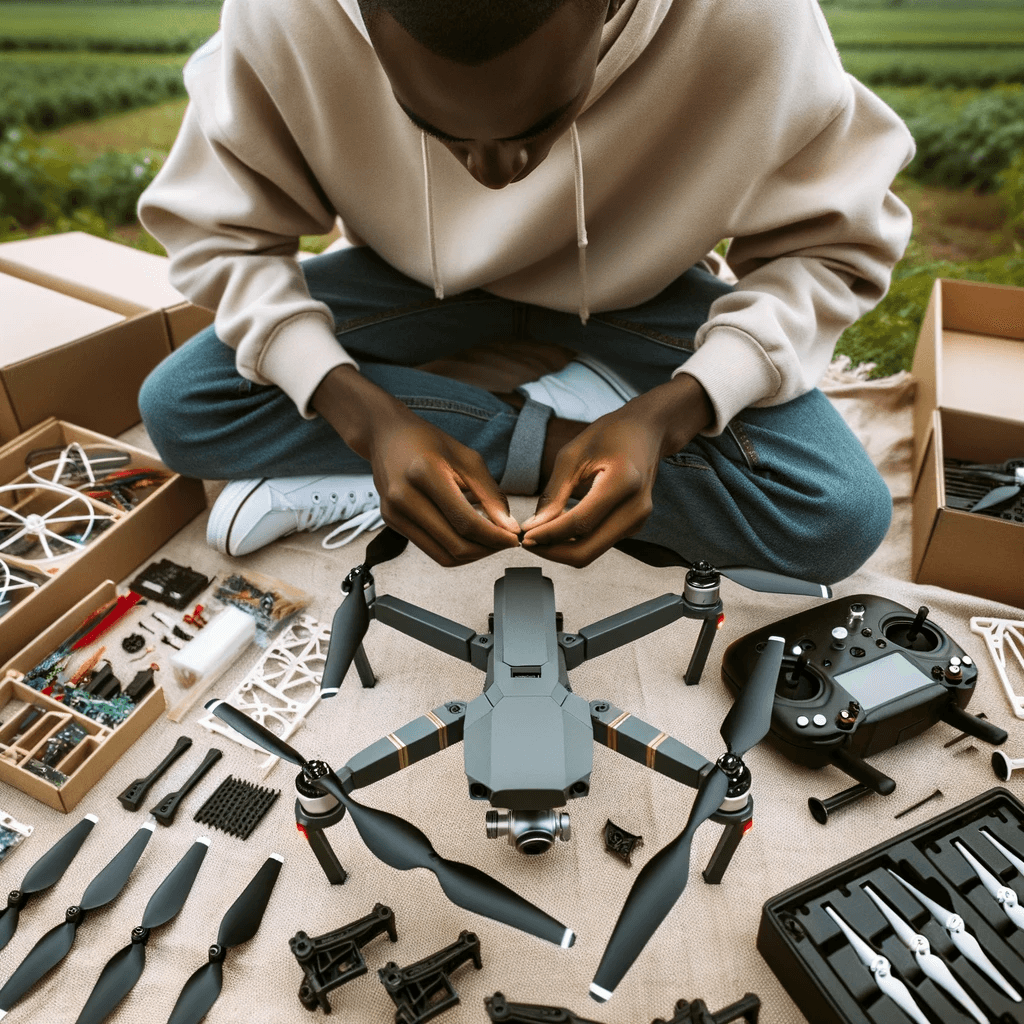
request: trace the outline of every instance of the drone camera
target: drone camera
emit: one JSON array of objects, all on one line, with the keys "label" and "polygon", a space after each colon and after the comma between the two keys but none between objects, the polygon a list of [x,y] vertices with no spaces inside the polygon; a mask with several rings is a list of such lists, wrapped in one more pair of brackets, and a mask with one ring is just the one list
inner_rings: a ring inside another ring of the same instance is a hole
[{"label": "drone camera", "polygon": [[528,811],[516,810],[491,810],[486,813],[486,837],[492,839],[506,836],[509,844],[527,855],[537,855],[545,852],[553,845],[556,838],[564,842],[570,839],[570,817],[568,813],[551,810]]}]

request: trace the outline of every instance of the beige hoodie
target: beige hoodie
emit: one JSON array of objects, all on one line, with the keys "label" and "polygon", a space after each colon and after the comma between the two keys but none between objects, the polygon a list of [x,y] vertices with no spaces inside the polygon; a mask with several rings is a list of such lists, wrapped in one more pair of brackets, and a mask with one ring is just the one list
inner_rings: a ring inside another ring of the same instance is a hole
[{"label": "beige hoodie", "polygon": [[[225,0],[220,31],[190,59],[184,74],[191,101],[168,160],[139,203],[140,218],[170,252],[172,284],[198,304],[217,310],[217,335],[236,350],[240,375],[284,388],[305,417],[315,388],[334,366],[354,362],[337,341],[328,307],[310,298],[296,256],[299,235],[327,233],[340,215],[348,237],[367,244],[402,273],[449,295],[478,287],[508,299],[581,314],[625,309],[654,297],[726,237],[732,239],[727,259],[740,280],[733,292],[714,302],[684,369],[703,384],[715,408],[714,435],[743,407],[784,403],[816,386],[842,330],[881,300],[910,235],[911,215],[888,187],[914,153],[908,129],[882,101],[844,72],[816,0],[628,0],[606,27],[594,86],[576,122],[532,175],[497,192],[480,185],[439,142],[422,134],[399,108],[365,33],[355,0]],[[588,239],[585,268],[577,246]]]}]

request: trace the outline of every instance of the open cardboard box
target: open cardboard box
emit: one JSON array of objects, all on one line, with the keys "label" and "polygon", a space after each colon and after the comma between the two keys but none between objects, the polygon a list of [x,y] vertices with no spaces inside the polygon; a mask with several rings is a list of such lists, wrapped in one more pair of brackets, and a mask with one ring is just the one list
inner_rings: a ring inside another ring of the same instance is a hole
[{"label": "open cardboard box", "polygon": [[[0,523],[17,526],[30,515],[51,515],[53,532],[91,530],[84,544],[63,543],[49,535],[50,554],[66,551],[61,557],[48,558],[40,540],[31,550],[12,554],[15,544],[6,542],[0,533],[0,557],[18,577],[41,581],[38,589],[24,588],[12,593],[8,611],[0,605],[0,664],[50,625],[54,618],[92,590],[103,579],[123,579],[205,508],[205,493],[202,482],[171,473],[155,456],[125,443],[63,421],[50,419],[0,448],[0,505],[17,513],[15,517],[0,511]],[[40,488],[26,474],[26,456],[35,449],[63,448],[72,443],[127,452],[131,460],[125,468],[155,468],[168,473],[167,480],[144,491],[140,503],[126,511],[96,499],[75,498],[58,513],[61,520],[70,513],[83,518],[59,525],[52,511],[64,498]],[[90,509],[96,517],[90,528],[88,519]]]},{"label": "open cardboard box", "polygon": [[0,442],[10,440],[49,416],[59,415],[87,427],[116,435],[139,422],[138,394],[144,378],[171,351],[164,314],[160,311],[128,316],[0,272]]},{"label": "open cardboard box", "polygon": [[[69,812],[120,757],[162,713],[166,705],[162,688],[155,686],[123,722],[114,727],[103,725],[24,683],[25,675],[63,642],[93,612],[118,596],[114,584],[107,579],[45,630],[0,669],[0,715],[4,721],[0,729],[0,781],[7,783],[59,811]],[[48,741],[70,722],[78,723],[88,734],[53,766],[68,779],[59,786],[29,771],[25,765],[40,757]],[[23,720],[34,705],[44,713],[18,736]]]},{"label": "open cardboard box", "polygon": [[192,304],[168,282],[168,258],[80,232],[68,232],[0,244],[0,271],[130,318],[155,311],[162,311],[171,347],[176,348],[213,322],[213,312]]},{"label": "open cardboard box", "polygon": [[944,467],[945,457],[991,463],[1024,456],[1024,289],[983,283],[937,279],[921,328],[912,368],[918,383],[914,429],[913,580],[1018,606],[1024,606],[1024,523],[947,507]]}]

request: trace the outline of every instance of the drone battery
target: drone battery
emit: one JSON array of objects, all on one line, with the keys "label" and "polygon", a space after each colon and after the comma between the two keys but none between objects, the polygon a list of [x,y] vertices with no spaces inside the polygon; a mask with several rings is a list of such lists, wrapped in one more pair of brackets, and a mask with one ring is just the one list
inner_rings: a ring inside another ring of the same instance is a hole
[{"label": "drone battery", "polygon": [[210,583],[210,578],[188,567],[181,566],[167,559],[163,559],[150,565],[134,579],[130,585],[131,589],[140,595],[153,598],[179,611],[191,603]]},{"label": "drone battery", "polygon": [[173,655],[170,662],[176,678],[182,686],[192,688],[201,683],[200,690],[216,680],[255,638],[256,622],[252,616],[232,606],[228,606],[218,613],[194,639]]}]

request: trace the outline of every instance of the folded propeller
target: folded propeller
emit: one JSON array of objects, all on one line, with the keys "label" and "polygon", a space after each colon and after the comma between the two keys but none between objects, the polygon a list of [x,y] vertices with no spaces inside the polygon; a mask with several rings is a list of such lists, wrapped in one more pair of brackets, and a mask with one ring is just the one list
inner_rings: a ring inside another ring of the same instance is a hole
[{"label": "folded propeller", "polygon": [[590,987],[590,995],[597,1001],[606,1002],[683,892],[688,880],[692,839],[699,826],[719,810],[732,785],[748,775],[742,757],[766,736],[770,727],[776,689],[785,646],[783,638],[772,636],[768,641],[747,684],[737,697],[719,730],[728,749],[700,781],[687,823],[682,832],[654,856],[640,872],[626,900]]},{"label": "folded propeller", "polygon": [[4,948],[15,934],[21,911],[31,897],[50,888],[58,882],[72,862],[98,819],[93,815],[87,815],[39,858],[29,870],[19,888],[8,893],[8,905],[0,913],[0,949]]},{"label": "folded propeller", "polygon": [[40,980],[63,960],[73,945],[78,928],[90,911],[98,909],[112,902],[122,891],[153,833],[156,821],[147,821],[90,883],[79,903],[68,908],[64,921],[43,935],[0,990],[0,1010],[6,1013]]},{"label": "folded propeller", "polygon": [[190,893],[209,846],[209,839],[199,837],[156,890],[145,908],[141,924],[132,931],[130,943],[114,954],[104,967],[82,1011],[75,1024],[98,1024],[107,1018],[132,989],[141,977],[145,964],[145,948],[152,929],[166,924],[178,914]]},{"label": "folded propeller", "polygon": [[348,812],[365,845],[379,860],[400,871],[421,867],[434,873],[448,899],[456,905],[565,947],[571,946],[576,937],[572,931],[507,887],[474,867],[443,858],[435,850],[423,832],[409,822],[393,814],[360,804],[350,796],[351,782],[348,774],[343,782],[325,762],[307,760],[281,739],[236,708],[218,699],[206,703],[206,709],[244,736],[269,752],[299,767],[309,781],[340,802]]}]

